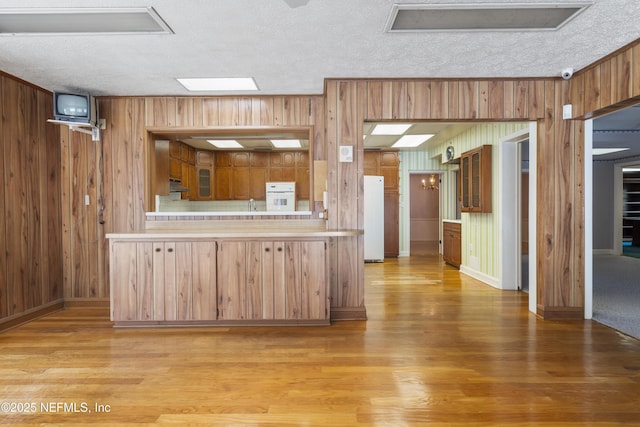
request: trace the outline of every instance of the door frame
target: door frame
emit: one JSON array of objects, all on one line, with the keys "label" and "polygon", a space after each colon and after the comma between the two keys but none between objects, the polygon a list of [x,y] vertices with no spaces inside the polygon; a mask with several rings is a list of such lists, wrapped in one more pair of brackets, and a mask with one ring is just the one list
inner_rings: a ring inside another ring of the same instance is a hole
[{"label": "door frame", "polygon": [[[438,176],[439,184],[438,210],[439,214],[438,221],[438,238],[439,242],[438,249],[438,253],[442,254],[442,240],[443,236],[442,231],[443,193],[443,178],[445,175],[443,170],[410,170],[408,173],[407,186],[410,181],[410,175],[430,175],[432,174]],[[407,243],[407,249],[406,254],[402,254],[399,256],[410,256],[411,240],[411,219],[410,215],[411,205],[411,192],[409,188],[406,194],[408,205],[406,211],[406,221],[405,234],[404,238]]]},{"label": "door frame", "polygon": [[[520,201],[521,165],[518,144],[527,139],[529,140],[529,226],[528,230],[529,236],[529,302],[528,306],[530,312],[536,313],[537,298],[536,271],[537,260],[536,251],[536,221],[531,219],[536,219],[536,183],[537,177],[536,170],[537,122],[529,122],[529,127],[501,139],[498,144],[499,148],[500,215],[501,223],[499,232],[500,248],[500,289],[516,290],[520,282],[521,266],[521,205]],[[510,230],[516,230],[515,234]]]}]

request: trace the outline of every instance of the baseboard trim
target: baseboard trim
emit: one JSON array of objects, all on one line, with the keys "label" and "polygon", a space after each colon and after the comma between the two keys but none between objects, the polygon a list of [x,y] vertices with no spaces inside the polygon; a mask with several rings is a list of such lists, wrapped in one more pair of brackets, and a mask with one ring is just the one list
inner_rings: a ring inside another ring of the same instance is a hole
[{"label": "baseboard trim", "polygon": [[117,321],[113,322],[114,328],[176,328],[185,327],[189,328],[194,327],[219,327],[223,328],[242,327],[287,326],[326,326],[330,325],[329,319],[289,320],[264,319],[262,320],[204,320],[196,321],[192,320],[178,321]]},{"label": "baseboard trim", "polygon": [[366,307],[332,307],[330,314],[331,321],[356,320],[367,320]]},{"label": "baseboard trim", "polygon": [[64,308],[91,308],[106,309],[110,308],[110,298],[64,298]]},{"label": "baseboard trim", "polygon": [[615,253],[614,249],[592,249],[592,254],[595,255],[615,255]]},{"label": "baseboard trim", "polygon": [[473,269],[465,265],[460,265],[460,272],[484,283],[498,289],[502,289],[499,279],[488,275],[479,271]]},{"label": "baseboard trim", "polygon": [[63,299],[57,300],[40,306],[12,316],[9,316],[0,320],[0,333],[5,331],[27,323],[33,320],[64,309],[65,304]]},{"label": "baseboard trim", "polygon": [[544,320],[584,320],[584,307],[544,307],[538,304],[536,314]]}]

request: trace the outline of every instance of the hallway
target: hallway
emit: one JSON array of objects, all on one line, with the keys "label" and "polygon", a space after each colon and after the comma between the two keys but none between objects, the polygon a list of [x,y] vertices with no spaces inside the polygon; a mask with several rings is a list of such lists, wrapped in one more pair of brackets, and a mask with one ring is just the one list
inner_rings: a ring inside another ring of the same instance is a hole
[{"label": "hallway", "polygon": [[[319,327],[236,327],[152,329],[112,329],[105,309],[67,309],[0,334],[1,402],[36,402],[35,412],[2,414],[4,422],[97,423],[200,423],[210,425],[344,426],[371,425],[415,426],[435,424],[502,425],[581,425],[585,423],[632,423],[640,420],[640,342],[594,322],[541,321],[527,311],[527,296],[516,291],[499,291],[466,276],[444,264],[439,256],[397,258],[365,265],[367,322],[345,321]],[[55,402],[108,405],[109,411],[44,413],[40,403]]]}]

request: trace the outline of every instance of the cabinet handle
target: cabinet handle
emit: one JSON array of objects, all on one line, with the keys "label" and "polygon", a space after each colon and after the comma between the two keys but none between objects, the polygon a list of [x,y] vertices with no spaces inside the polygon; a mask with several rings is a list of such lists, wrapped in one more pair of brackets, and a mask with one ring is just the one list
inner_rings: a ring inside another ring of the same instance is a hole
[{"label": "cabinet handle", "polygon": [[173,248],[168,248],[168,252],[173,252]]},{"label": "cabinet handle", "polygon": [[278,247],[277,250],[278,252],[282,252],[283,248],[282,250],[282,247]]},{"label": "cabinet handle", "polygon": [[155,252],[160,252],[161,250],[161,248],[157,248],[156,247]]},{"label": "cabinet handle", "polygon": [[270,248],[266,247],[268,248],[265,248],[265,252],[270,252]]}]

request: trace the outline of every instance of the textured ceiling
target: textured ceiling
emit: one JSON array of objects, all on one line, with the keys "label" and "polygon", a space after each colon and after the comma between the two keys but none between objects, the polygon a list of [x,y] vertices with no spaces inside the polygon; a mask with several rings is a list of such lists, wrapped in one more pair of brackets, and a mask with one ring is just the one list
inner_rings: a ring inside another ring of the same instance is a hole
[{"label": "textured ceiling", "polygon": [[[323,94],[324,78],[499,77],[544,77],[559,76],[564,68],[570,67],[579,70],[640,37],[640,0],[597,0],[574,19],[556,31],[504,31],[387,33],[385,29],[394,4],[410,2],[382,0],[248,0],[219,1],[201,0],[146,0],[142,2],[127,0],[1,0],[0,11],[7,8],[106,7],[153,7],[175,33],[166,35],[0,36],[0,70],[47,89],[89,92],[94,95],[190,95],[174,78],[179,77],[254,77],[260,90],[256,94]],[[546,3],[550,1],[512,0],[465,0],[464,4]],[[452,0],[411,1],[411,3],[463,3]],[[196,94],[228,94],[221,91]]]},{"label": "textured ceiling", "polygon": [[[142,3],[129,0],[64,1],[54,0],[2,0],[0,8],[152,6],[175,33],[168,35],[54,36],[0,36],[0,69],[50,90],[82,90],[97,95],[184,95],[188,92],[175,81],[175,77],[254,77],[262,94],[322,94],[325,77],[540,77],[559,76],[563,68],[571,67],[578,70],[640,37],[640,3],[636,0],[593,0],[593,4],[558,31],[512,31],[389,33],[384,31],[394,2],[387,0],[310,0],[306,3],[280,0],[244,0],[222,1],[188,0],[146,0]],[[464,3],[535,3],[528,0],[507,1],[494,0],[488,1],[469,0]],[[438,0],[423,3],[462,3]]]}]

